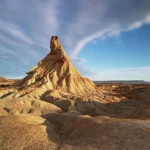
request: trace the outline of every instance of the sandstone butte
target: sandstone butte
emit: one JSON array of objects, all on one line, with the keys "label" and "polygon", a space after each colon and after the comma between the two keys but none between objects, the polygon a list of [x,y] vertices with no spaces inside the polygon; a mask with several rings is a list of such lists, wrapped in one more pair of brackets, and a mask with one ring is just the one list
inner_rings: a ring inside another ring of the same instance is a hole
[{"label": "sandstone butte", "polygon": [[28,72],[26,73],[28,74],[21,82],[19,86],[23,88],[32,87],[36,88],[37,87],[41,87],[47,89],[45,90],[50,90],[61,89],[68,92],[75,94],[86,94],[95,93],[96,91],[96,87],[94,83],[90,80],[88,78],[84,78],[74,67],[63,49],[59,41],[57,36],[52,36],[50,42],[50,53],[34,67]]}]

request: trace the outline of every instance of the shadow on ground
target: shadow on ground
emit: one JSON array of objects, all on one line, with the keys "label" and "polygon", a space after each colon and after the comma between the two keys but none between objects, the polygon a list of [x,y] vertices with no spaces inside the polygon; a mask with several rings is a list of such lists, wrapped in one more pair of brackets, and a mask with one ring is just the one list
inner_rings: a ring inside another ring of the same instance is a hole
[{"label": "shadow on ground", "polygon": [[[54,124],[56,130],[60,137],[60,141],[61,141],[58,147],[58,149],[65,150],[75,149],[88,150],[92,149],[96,150],[101,149],[113,150],[120,149],[130,149],[134,150],[138,149],[142,149],[146,150],[150,149],[150,143],[148,142],[150,139],[150,121],[138,120],[132,119],[118,119],[106,117],[92,117],[85,115],[79,115],[75,113],[65,113],[61,114],[50,114],[46,116],[44,116],[47,120]],[[51,133],[47,129],[47,133],[50,140],[52,140],[51,135]]]}]

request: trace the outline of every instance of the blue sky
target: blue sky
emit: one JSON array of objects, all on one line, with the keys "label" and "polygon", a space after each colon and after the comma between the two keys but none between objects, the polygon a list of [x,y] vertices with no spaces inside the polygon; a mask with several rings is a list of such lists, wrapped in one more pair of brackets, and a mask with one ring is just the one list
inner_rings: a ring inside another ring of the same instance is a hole
[{"label": "blue sky", "polygon": [[49,52],[49,41],[51,35],[58,35],[63,47],[71,59],[72,62],[77,69],[85,76],[93,80],[143,80],[150,81],[150,41],[149,43],[150,35],[150,0],[125,0],[123,1],[117,0],[63,0],[2,0],[0,2],[0,76],[5,76],[9,78],[20,78],[24,77],[26,72],[35,65]]}]

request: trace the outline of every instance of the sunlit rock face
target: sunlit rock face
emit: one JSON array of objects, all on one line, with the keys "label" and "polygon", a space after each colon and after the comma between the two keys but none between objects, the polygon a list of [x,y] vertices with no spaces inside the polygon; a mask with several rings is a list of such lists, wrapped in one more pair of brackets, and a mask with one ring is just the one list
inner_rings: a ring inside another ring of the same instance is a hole
[{"label": "sunlit rock face", "polygon": [[21,88],[32,87],[40,87],[48,89],[46,90],[60,89],[75,94],[83,94],[96,92],[96,87],[94,83],[88,79],[83,77],[82,76],[73,66],[70,61],[67,55],[63,49],[59,41],[57,36],[52,36],[50,42],[50,53],[34,67],[28,72],[27,73],[28,75],[24,78],[20,84]]}]

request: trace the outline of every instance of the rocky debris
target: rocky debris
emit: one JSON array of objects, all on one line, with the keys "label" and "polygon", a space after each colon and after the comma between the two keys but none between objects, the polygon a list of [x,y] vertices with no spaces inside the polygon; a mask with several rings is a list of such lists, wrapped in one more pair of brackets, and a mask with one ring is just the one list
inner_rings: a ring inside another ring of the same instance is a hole
[{"label": "rocky debris", "polygon": [[59,135],[55,130],[55,128],[53,124],[42,118],[38,116],[24,115],[7,115],[9,116],[1,117],[0,120],[0,149],[4,149],[9,150],[7,149],[16,150],[21,150],[26,149],[31,150],[40,149],[49,150],[47,149],[55,150],[57,149],[60,143],[60,139]]},{"label": "rocky debris", "polygon": [[147,91],[147,89],[150,89],[150,84],[120,84],[122,83],[118,84],[113,83],[115,84],[102,84],[98,83],[100,84],[96,84],[100,91],[101,90],[106,90],[110,92],[116,92],[122,94],[128,94],[132,92],[132,93],[135,92],[140,92]]},{"label": "rocky debris", "polygon": [[95,149],[93,150],[104,149],[110,150],[123,149],[130,149],[134,150],[139,149],[149,150],[150,146],[149,140],[150,138],[150,121],[130,119],[118,119],[106,117],[91,117],[87,115],[82,115],[75,113],[65,113],[61,114],[52,114],[45,119],[35,115],[23,114],[25,115],[12,115],[4,116],[0,118],[0,149],[16,149],[14,150],[27,149],[32,150],[39,149],[50,150],[48,149],[55,150],[59,149],[64,150],[88,150]]},{"label": "rocky debris", "polygon": [[[69,150],[73,149],[78,150],[78,149],[87,150],[96,149],[94,150],[103,149],[111,150],[122,149],[133,149],[131,150],[141,149],[148,150],[150,147],[149,141],[150,137],[149,132],[150,134],[150,121],[138,120],[122,119],[118,119],[106,117],[91,117],[87,115],[80,115],[76,113],[66,113],[64,114],[59,114],[61,115],[47,117],[47,119],[55,125],[57,131],[61,137],[62,140],[61,149],[65,150]],[[135,135],[136,132],[136,137]]]}]

